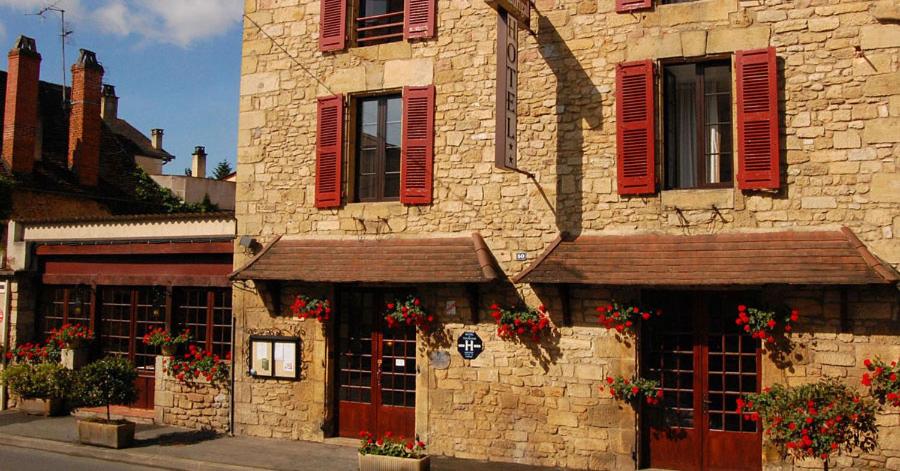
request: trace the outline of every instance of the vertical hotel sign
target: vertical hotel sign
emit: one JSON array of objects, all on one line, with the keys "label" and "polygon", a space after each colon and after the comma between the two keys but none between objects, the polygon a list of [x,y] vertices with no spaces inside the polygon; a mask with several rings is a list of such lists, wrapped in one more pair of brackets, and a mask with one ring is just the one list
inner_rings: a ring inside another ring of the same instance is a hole
[{"label": "vertical hotel sign", "polygon": [[487,2],[498,10],[497,52],[497,90],[496,103],[495,166],[502,169],[517,170],[517,96],[518,74],[518,30],[522,24],[527,27],[530,15],[530,3],[526,0],[498,0]]}]

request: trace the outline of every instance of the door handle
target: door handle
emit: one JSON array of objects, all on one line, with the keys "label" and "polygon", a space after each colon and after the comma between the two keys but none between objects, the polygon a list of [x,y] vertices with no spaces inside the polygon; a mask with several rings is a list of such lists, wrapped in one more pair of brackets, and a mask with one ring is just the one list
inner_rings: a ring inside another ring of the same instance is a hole
[{"label": "door handle", "polygon": [[382,371],[382,359],[378,359],[376,365],[376,376],[377,384],[381,387]]}]

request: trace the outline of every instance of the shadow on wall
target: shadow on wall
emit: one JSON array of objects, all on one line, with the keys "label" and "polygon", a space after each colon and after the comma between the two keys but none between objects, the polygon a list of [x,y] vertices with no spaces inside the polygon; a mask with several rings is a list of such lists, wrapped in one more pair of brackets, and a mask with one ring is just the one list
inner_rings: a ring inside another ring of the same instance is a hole
[{"label": "shadow on wall", "polygon": [[602,121],[602,107],[601,98],[589,75],[583,68],[549,19],[540,15],[536,38],[539,51],[556,78],[556,115],[557,119],[556,158],[556,223],[558,230],[567,232],[573,237],[577,237],[582,232],[582,198],[584,171],[584,140],[585,126],[591,130],[600,128]]}]

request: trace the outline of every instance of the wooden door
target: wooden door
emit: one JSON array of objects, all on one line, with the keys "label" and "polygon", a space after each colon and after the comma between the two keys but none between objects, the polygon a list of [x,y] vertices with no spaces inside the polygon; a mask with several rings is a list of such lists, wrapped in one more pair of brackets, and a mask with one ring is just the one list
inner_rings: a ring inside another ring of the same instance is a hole
[{"label": "wooden door", "polygon": [[358,290],[342,294],[338,317],[338,408],[337,415],[339,436],[358,437],[359,431],[368,431],[380,436],[389,431],[398,436],[413,437],[415,433],[416,333],[414,327],[387,328],[383,320],[386,304],[399,297],[395,292],[384,290]]},{"label": "wooden door", "polygon": [[642,368],[646,376],[658,380],[664,392],[664,408],[644,408],[642,431],[645,461],[650,467],[685,470],[757,470],[761,468],[761,436],[756,423],[744,420],[736,411],[736,400],[743,393],[760,391],[760,342],[742,333],[734,322],[739,302],[750,298],[745,295],[714,293],[664,293],[651,296],[655,306],[664,309],[664,315],[649,324],[643,336]]}]

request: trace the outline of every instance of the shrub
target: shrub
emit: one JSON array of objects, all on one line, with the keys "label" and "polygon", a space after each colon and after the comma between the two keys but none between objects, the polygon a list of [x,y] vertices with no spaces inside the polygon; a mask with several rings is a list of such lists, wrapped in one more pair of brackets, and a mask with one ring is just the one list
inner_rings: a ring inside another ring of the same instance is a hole
[{"label": "shrub", "polygon": [[31,364],[23,363],[6,366],[2,374],[2,379],[12,392],[23,398],[58,399],[65,398],[71,391],[73,383],[73,373],[58,363],[45,363]]},{"label": "shrub", "polygon": [[107,420],[110,420],[109,404],[130,404],[137,400],[137,390],[135,384],[138,374],[133,364],[124,358],[116,357],[109,357],[92,363],[78,371],[78,398],[80,405],[91,407],[105,406],[107,410]]}]

